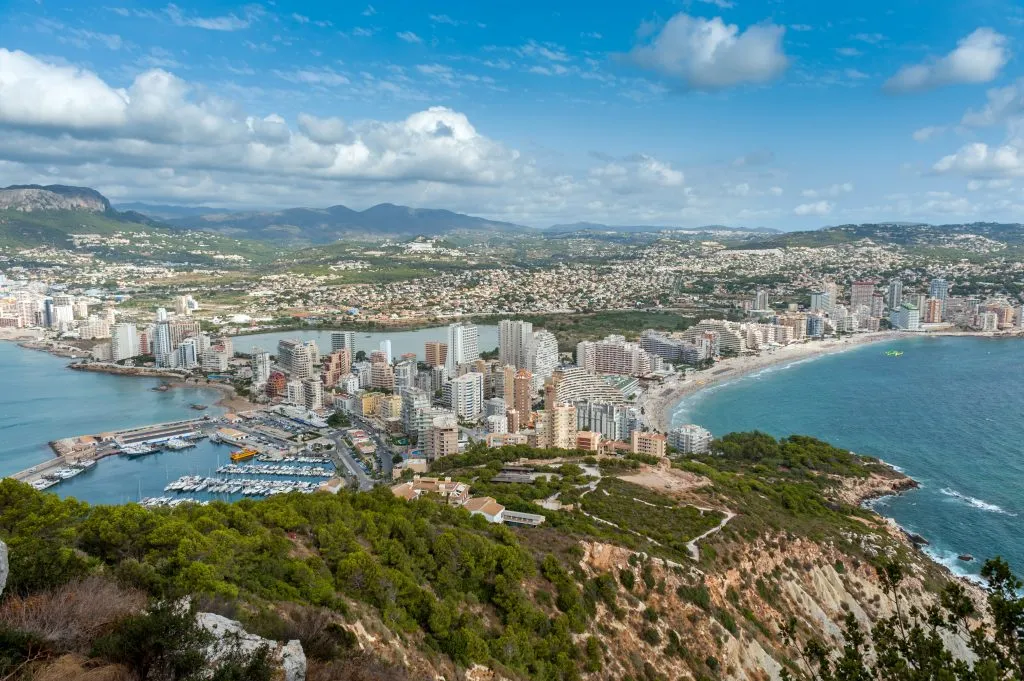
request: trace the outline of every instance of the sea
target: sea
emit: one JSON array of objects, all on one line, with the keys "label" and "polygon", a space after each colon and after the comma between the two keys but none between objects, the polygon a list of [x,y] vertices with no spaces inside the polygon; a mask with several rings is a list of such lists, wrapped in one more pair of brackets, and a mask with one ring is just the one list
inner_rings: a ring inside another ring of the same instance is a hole
[{"label": "sea", "polygon": [[[874,510],[929,540],[926,553],[958,574],[977,579],[982,560],[1001,555],[1019,574],[1024,573],[1024,396],[1024,340],[970,337],[913,337],[890,342],[868,344],[840,353],[779,365],[712,387],[682,400],[672,414],[672,424],[697,423],[718,436],[731,432],[758,430],[780,437],[795,434],[811,435],[855,452],[882,458],[919,482],[920,489],[870,502]],[[887,356],[889,350],[903,351],[902,357]],[[974,561],[958,560],[960,554],[973,555]]]},{"label": "sea", "polygon": [[[68,370],[69,359],[21,347],[12,342],[0,342],[0,475],[10,475],[54,457],[48,442],[57,439],[183,419],[222,414],[226,411],[215,405],[222,395],[218,391],[200,388],[177,388],[163,392],[153,391],[162,380]],[[231,447],[202,440],[194,449],[167,451],[139,458],[109,457],[102,460],[92,469],[47,490],[95,504],[120,504],[163,495],[165,485],[183,475],[213,475],[218,467],[229,462]],[[414,351],[422,359],[426,340],[446,340],[447,327],[434,327],[414,331],[357,333],[356,348],[371,353],[384,339],[390,340],[394,356]],[[238,352],[249,352],[254,345],[275,354],[278,341],[285,338],[316,340],[322,352],[330,349],[330,331],[288,331],[236,337],[234,345]],[[497,348],[497,326],[478,326],[480,351]],[[198,402],[209,407],[201,413],[191,407]]]}]

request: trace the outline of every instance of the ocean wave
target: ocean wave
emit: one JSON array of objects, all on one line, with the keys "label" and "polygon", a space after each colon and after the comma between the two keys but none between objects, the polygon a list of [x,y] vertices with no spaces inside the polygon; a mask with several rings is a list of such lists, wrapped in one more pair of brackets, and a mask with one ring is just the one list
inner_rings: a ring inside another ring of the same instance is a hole
[{"label": "ocean wave", "polygon": [[1016,518],[1016,514],[1008,512],[999,506],[971,496],[965,495],[955,490],[948,488],[943,488],[939,491],[945,495],[954,498],[967,504],[972,507],[983,511],[1007,515]]},{"label": "ocean wave", "polygon": [[964,562],[959,560],[958,554],[952,551],[939,549],[929,546],[923,548],[923,552],[935,562],[943,566],[956,576],[965,578],[980,585],[985,586],[986,582],[979,574],[966,570]]}]

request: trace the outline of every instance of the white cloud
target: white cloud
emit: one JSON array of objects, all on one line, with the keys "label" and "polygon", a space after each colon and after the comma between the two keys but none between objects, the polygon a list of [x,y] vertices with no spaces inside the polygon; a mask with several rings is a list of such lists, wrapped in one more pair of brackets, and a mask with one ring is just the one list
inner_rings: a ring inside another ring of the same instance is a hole
[{"label": "white cloud", "polygon": [[1018,147],[1008,144],[996,147],[980,142],[965,145],[955,153],[944,157],[933,165],[933,170],[938,173],[956,173],[972,176],[1014,176],[1024,174],[1024,157]]},{"label": "white cloud", "polygon": [[854,57],[859,56],[863,53],[859,49],[851,47],[841,47],[835,49],[836,53],[841,56],[850,57]]},{"label": "white cloud", "polygon": [[362,16],[374,16],[377,12],[372,5],[368,5],[362,12]]},{"label": "white cloud", "polygon": [[891,92],[899,93],[926,90],[953,84],[974,84],[988,82],[994,79],[1010,58],[1006,37],[990,28],[979,28],[959,41],[955,49],[943,57],[918,64],[905,66],[885,83],[885,89]]},{"label": "white cloud", "polygon": [[672,17],[661,30],[645,44],[634,47],[626,58],[633,63],[679,81],[689,88],[715,90],[745,83],[763,83],[779,77],[787,68],[789,61],[782,49],[782,38],[786,28],[769,23],[754,25],[741,32],[738,26],[724,23],[721,18],[705,19],[680,13]]},{"label": "white cloud", "polygon": [[592,184],[620,194],[629,194],[647,192],[657,189],[683,188],[685,180],[684,173],[673,168],[671,164],[647,155],[641,155],[614,161],[590,169],[589,175]]},{"label": "white cloud", "polygon": [[0,121],[21,126],[59,127],[82,131],[105,129],[126,123],[127,91],[110,88],[97,76],[91,72],[71,66],[61,66],[43,63],[23,52],[0,49]]},{"label": "white cloud", "polygon": [[799,32],[808,32],[813,30],[813,26],[806,24],[792,24],[788,26],[791,30]]},{"label": "white cloud", "polygon": [[445,24],[453,26],[457,26],[463,23],[465,23],[454,19],[448,15],[444,14],[432,14],[428,17],[432,23],[439,24]]},{"label": "white cloud", "polygon": [[422,39],[418,35],[413,32],[409,31],[396,32],[396,36],[400,39],[408,43],[412,43],[417,44],[422,43]]},{"label": "white cloud", "polygon": [[298,23],[302,24],[306,24],[310,23],[310,17],[296,13],[292,13],[292,18]]},{"label": "white cloud", "polygon": [[802,190],[801,195],[806,198],[815,198],[820,196],[835,197],[855,191],[853,183],[847,182],[843,183],[837,183],[820,190],[810,189]]},{"label": "white cloud", "polygon": [[297,131],[291,130],[282,116],[248,116],[235,104],[212,95],[159,68],[141,73],[127,89],[115,89],[90,71],[46,63],[23,53],[0,50],[0,157],[13,161],[75,165],[100,162],[134,168],[173,167],[186,169],[327,180],[374,180],[388,182],[426,181],[464,185],[484,185],[504,182],[526,171],[518,153],[478,133],[464,114],[442,107],[433,107],[394,122],[366,121],[347,127],[341,120],[299,116]]},{"label": "white cloud", "polygon": [[872,45],[877,44],[885,40],[886,38],[882,33],[857,33],[850,37],[853,40],[864,42]]},{"label": "white cloud", "polygon": [[985,107],[979,112],[972,109],[965,113],[961,121],[963,125],[974,127],[981,127],[999,124],[1010,118],[1024,114],[1024,79],[1020,79],[1016,82],[1007,86],[988,90],[986,94],[987,100]]},{"label": "white cloud", "polygon": [[571,59],[564,48],[558,45],[551,43],[542,44],[532,40],[515,50],[519,56],[537,58],[555,62],[567,62]]},{"label": "white cloud", "polygon": [[710,4],[722,9],[729,9],[734,7],[735,3],[730,0],[698,0],[701,2],[706,4]]},{"label": "white cloud", "polygon": [[833,210],[834,204],[825,200],[812,203],[801,204],[795,207],[793,213],[799,216],[821,216],[828,215]]},{"label": "white cloud", "polygon": [[928,126],[915,130],[912,135],[913,139],[918,142],[925,142],[933,138],[942,134],[947,130],[946,126]]},{"label": "white cloud", "polygon": [[301,69],[302,68],[291,71],[274,70],[273,73],[279,77],[290,82],[310,85],[337,86],[349,84],[349,78],[342,74],[336,72],[329,68],[313,68]]},{"label": "white cloud", "polygon": [[1013,181],[1009,179],[993,179],[991,180],[972,180],[968,182],[966,186],[967,190],[972,192],[986,190],[997,190],[1011,188]]},{"label": "white cloud", "polygon": [[237,31],[247,29],[265,13],[260,5],[251,5],[246,7],[242,16],[234,14],[212,17],[204,17],[187,14],[175,4],[170,4],[163,10],[167,17],[176,25],[219,31]]},{"label": "white cloud", "polygon": [[784,192],[783,188],[777,186],[769,187],[769,193],[774,196],[782,196]]}]

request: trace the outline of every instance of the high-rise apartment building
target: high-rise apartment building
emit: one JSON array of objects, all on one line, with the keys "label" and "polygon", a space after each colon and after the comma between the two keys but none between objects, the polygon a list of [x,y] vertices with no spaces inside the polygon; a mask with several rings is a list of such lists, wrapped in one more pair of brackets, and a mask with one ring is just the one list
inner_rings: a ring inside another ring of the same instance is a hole
[{"label": "high-rise apartment building", "polygon": [[894,279],[890,280],[887,295],[887,304],[889,309],[897,311],[899,310],[903,302],[903,284],[901,280],[895,277]]},{"label": "high-rise apartment building", "polygon": [[522,369],[516,372],[513,384],[513,399],[512,404],[519,415],[520,424],[524,425],[529,422],[532,408],[534,392],[532,372]]},{"label": "high-rise apartment building", "polygon": [[875,280],[862,280],[854,282],[851,288],[851,312],[855,313],[859,312],[861,307],[867,308],[868,312],[871,310],[875,293]]},{"label": "high-rise apartment building", "polygon": [[712,433],[706,429],[694,424],[687,424],[669,431],[667,435],[667,444],[673,447],[678,453],[687,454],[701,454],[708,453],[712,439]]},{"label": "high-rise apartment building", "polygon": [[113,325],[111,332],[111,355],[113,361],[122,361],[139,355],[139,340],[136,327],[133,323],[118,323]]},{"label": "high-rise apartment building", "polygon": [[577,411],[574,404],[555,403],[545,410],[543,420],[543,442],[546,447],[561,449],[575,449],[577,436]]},{"label": "high-rise apartment building", "polygon": [[754,309],[761,311],[770,309],[768,290],[758,289],[755,295],[754,304]]},{"label": "high-rise apartment building", "polygon": [[528,367],[533,375],[535,388],[539,389],[547,379],[551,377],[559,363],[559,355],[557,338],[550,332],[542,329],[533,332],[527,359]]},{"label": "high-rise apartment building", "polygon": [[443,396],[447,407],[460,418],[467,420],[474,420],[480,417],[483,411],[484,394],[483,389],[483,375],[477,372],[471,372],[450,380],[443,388]]},{"label": "high-rise apartment building", "polygon": [[271,366],[270,353],[262,350],[261,348],[253,347],[251,357],[253,376],[253,382],[255,387],[265,385],[269,379],[271,372]]},{"label": "high-rise apartment building", "polygon": [[441,458],[458,453],[458,424],[455,415],[448,414],[434,417],[430,426],[425,451],[428,461],[434,461]]},{"label": "high-rise apartment building", "polygon": [[929,288],[929,297],[941,300],[944,303],[948,297],[949,285],[946,279],[942,278],[936,278],[931,280]]},{"label": "high-rise apartment building", "polygon": [[635,453],[659,457],[664,457],[666,454],[666,436],[657,433],[634,430],[631,435],[631,451]]},{"label": "high-rise apartment building", "polygon": [[321,369],[321,381],[325,387],[330,388],[335,387],[343,376],[348,375],[351,371],[351,356],[348,350],[343,348],[332,352],[324,358]]},{"label": "high-rise apartment building", "polygon": [[651,373],[661,366],[661,358],[649,353],[636,343],[627,342],[623,336],[611,335],[600,341],[582,341],[577,346],[577,365],[592,373],[644,376]]},{"label": "high-rise apartment building", "polygon": [[285,339],[278,342],[277,363],[284,371],[288,373],[291,379],[300,381],[313,377],[318,354],[313,343],[294,339]]},{"label": "high-rise apartment building", "polygon": [[440,341],[427,341],[425,344],[425,363],[430,367],[441,366],[445,365],[447,356],[448,348],[448,344]]},{"label": "high-rise apartment building", "polygon": [[352,331],[335,331],[331,333],[331,351],[334,352],[341,350],[348,350],[354,360],[356,353],[356,334]]},{"label": "high-rise apartment building", "polygon": [[453,323],[448,326],[448,346],[445,367],[451,377],[457,375],[459,365],[469,363],[479,359],[478,330],[476,326],[468,323]]},{"label": "high-rise apartment building", "polygon": [[534,369],[530,364],[531,353],[534,336],[532,323],[518,320],[500,320],[499,325],[499,362],[503,365],[510,365],[518,369]]}]

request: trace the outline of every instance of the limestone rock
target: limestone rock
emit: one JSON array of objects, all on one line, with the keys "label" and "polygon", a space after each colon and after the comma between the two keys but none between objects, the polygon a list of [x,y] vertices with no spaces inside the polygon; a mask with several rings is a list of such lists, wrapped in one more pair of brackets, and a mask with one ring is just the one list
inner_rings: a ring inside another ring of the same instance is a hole
[{"label": "limestone rock", "polygon": [[275,641],[268,640],[245,631],[241,623],[213,613],[198,613],[196,617],[200,627],[214,636],[215,640],[208,651],[209,660],[216,662],[232,650],[235,645],[244,654],[251,654],[264,645],[268,646],[273,661],[281,667],[283,681],[305,681],[307,665],[305,655],[300,642],[294,639],[283,645]]},{"label": "limestone rock", "polygon": [[3,593],[9,573],[8,547],[4,542],[0,541],[0,594]]}]

